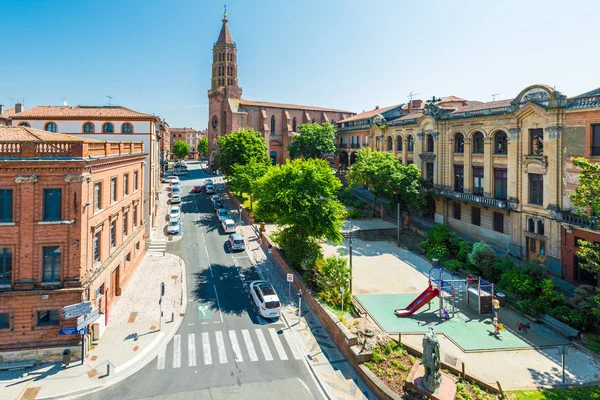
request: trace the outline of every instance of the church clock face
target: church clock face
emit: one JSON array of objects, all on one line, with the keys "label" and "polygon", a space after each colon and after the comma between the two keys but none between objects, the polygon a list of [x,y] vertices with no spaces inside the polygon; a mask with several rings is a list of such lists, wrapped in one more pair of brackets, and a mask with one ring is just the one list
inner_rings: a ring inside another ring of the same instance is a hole
[{"label": "church clock face", "polygon": [[213,116],[212,121],[211,123],[213,128],[216,129],[218,125],[218,118],[215,114],[215,116]]}]

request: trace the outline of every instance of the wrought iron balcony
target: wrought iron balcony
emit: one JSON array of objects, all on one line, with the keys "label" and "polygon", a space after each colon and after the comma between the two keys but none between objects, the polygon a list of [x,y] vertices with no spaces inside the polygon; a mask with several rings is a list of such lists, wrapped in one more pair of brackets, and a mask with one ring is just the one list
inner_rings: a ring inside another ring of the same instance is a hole
[{"label": "wrought iron balcony", "polygon": [[481,196],[459,192],[452,190],[441,188],[436,189],[440,195],[446,197],[453,198],[462,201],[480,205],[486,207],[491,207],[501,209],[508,209],[508,205],[507,201]]},{"label": "wrought iron balcony", "polygon": [[593,217],[582,215],[567,211],[568,212],[563,212],[562,218],[565,223],[571,224],[587,228],[595,230],[600,230],[600,225],[597,217]]}]

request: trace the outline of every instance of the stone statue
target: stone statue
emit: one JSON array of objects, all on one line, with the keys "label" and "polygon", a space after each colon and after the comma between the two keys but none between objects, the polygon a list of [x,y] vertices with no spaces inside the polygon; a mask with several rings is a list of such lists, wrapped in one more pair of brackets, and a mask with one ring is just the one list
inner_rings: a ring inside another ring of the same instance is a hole
[{"label": "stone statue", "polygon": [[433,330],[430,326],[428,333],[424,335],[422,343],[423,347],[423,353],[422,362],[425,369],[425,372],[421,382],[422,382],[423,387],[433,393],[441,386],[442,376],[440,372],[440,348],[439,343]]}]

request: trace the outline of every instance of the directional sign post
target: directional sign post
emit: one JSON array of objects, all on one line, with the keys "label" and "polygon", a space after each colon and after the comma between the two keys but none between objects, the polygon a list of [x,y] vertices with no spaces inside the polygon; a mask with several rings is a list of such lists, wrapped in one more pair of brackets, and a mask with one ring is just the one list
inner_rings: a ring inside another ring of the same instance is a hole
[{"label": "directional sign post", "polygon": [[294,275],[292,273],[288,273],[287,275],[288,289],[288,299],[291,299],[291,283],[292,283],[294,279]]},{"label": "directional sign post", "polygon": [[83,302],[63,307],[63,318],[67,319],[72,318],[78,317],[82,315],[90,313],[92,311],[91,306],[91,301],[86,301],[88,302]]},{"label": "directional sign post", "polygon": [[74,327],[69,327],[71,328],[61,328],[58,333],[60,334],[58,335],[74,335],[79,334],[78,329]]},{"label": "directional sign post", "polygon": [[98,308],[94,308],[90,313],[78,317],[77,322],[77,328],[80,329],[86,328],[88,325],[96,320],[100,317],[100,313]]}]

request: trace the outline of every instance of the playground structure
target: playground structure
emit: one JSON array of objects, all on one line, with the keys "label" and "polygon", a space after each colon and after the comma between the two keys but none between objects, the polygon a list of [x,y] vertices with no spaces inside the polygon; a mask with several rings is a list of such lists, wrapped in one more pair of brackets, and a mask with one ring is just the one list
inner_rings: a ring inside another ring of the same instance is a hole
[{"label": "playground structure", "polygon": [[[404,317],[411,316],[425,305],[430,303],[434,298],[439,297],[439,316],[443,319],[448,319],[455,316],[457,309],[467,303],[467,307],[472,309],[480,315],[488,314],[492,314],[492,301],[494,294],[494,284],[487,281],[477,276],[469,274],[467,279],[456,279],[453,274],[446,270],[434,260],[434,265],[429,271],[428,276],[429,282],[428,287],[405,308],[394,309],[394,312],[397,317]],[[449,275],[449,279],[445,279],[445,275]],[[445,308],[445,301],[448,308]]]}]

